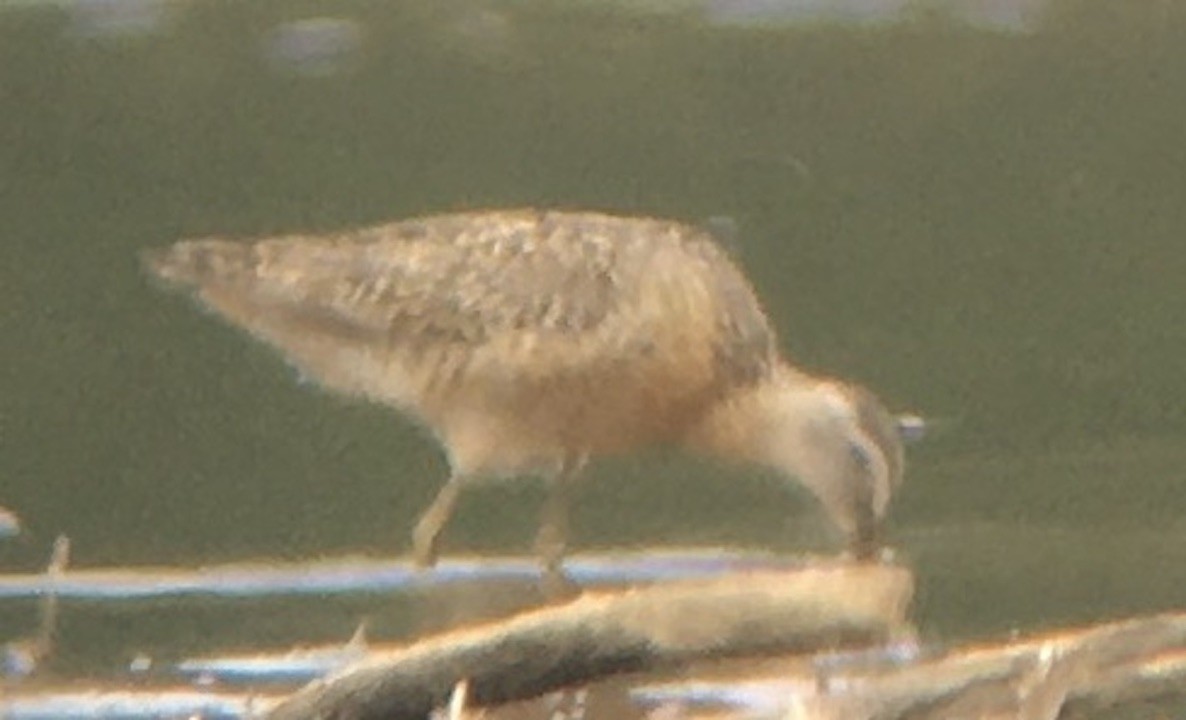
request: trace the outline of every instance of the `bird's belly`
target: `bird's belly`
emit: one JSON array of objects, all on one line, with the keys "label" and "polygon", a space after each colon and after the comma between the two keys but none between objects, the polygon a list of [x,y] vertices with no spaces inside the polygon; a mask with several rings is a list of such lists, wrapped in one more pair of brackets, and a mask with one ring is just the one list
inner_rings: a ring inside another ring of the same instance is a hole
[{"label": "bird's belly", "polygon": [[626,392],[604,387],[586,389],[569,387],[562,391],[510,391],[505,388],[454,399],[428,420],[437,429],[455,467],[468,473],[497,475],[548,474],[568,458],[618,455],[679,440],[690,420],[700,414],[697,397],[658,397],[639,392]]}]

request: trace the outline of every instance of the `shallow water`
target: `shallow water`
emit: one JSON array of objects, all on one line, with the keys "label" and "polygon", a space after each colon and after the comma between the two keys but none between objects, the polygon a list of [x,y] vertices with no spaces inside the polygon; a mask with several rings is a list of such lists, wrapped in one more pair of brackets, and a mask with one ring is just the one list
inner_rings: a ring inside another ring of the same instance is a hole
[{"label": "shallow water", "polygon": [[[72,536],[75,566],[178,564],[406,551],[411,524],[445,472],[440,455],[422,433],[384,410],[336,399],[301,384],[276,356],[144,281],[135,252],[182,236],[322,231],[449,209],[532,204],[599,208],[700,220],[724,215],[738,227],[736,253],[753,278],[792,355],[809,368],[864,380],[896,407],[936,418],[934,433],[911,450],[908,483],[894,510],[892,537],[919,574],[918,620],[925,633],[944,640],[1177,607],[1186,602],[1186,441],[1186,291],[1185,220],[1186,12],[1173,3],[1052,2],[1039,20],[983,26],[943,17],[802,20],[777,2],[736,6],[727,22],[712,3],[441,3],[103,2],[0,4],[0,353],[0,502],[22,517],[23,538],[0,540],[0,563],[13,570],[39,568],[56,533]],[[597,467],[576,520],[581,549],[700,543],[792,551],[828,548],[827,534],[803,494],[759,473],[659,455]],[[348,637],[359,616],[382,606],[393,637],[412,631],[408,605],[364,599],[252,611],[249,602],[65,606],[60,671],[123,663],[140,645],[191,650]],[[525,552],[541,494],[530,485],[474,490],[448,532],[447,551]],[[16,602],[0,613],[3,637],[23,634],[34,621],[33,606]]]}]

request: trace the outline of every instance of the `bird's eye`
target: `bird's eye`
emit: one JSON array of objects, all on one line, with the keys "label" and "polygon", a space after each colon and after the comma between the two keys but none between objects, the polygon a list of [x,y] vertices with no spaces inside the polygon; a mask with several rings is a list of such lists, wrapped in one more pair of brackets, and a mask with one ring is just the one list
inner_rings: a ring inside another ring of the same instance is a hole
[{"label": "bird's eye", "polygon": [[871,468],[872,464],[872,460],[866,447],[860,444],[854,443],[850,443],[848,447],[850,455],[862,468],[867,470]]}]

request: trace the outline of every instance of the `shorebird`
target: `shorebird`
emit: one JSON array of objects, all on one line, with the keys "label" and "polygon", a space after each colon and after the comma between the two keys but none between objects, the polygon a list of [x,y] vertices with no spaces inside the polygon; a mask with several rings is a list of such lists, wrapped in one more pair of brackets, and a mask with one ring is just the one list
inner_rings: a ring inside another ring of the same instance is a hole
[{"label": "shorebird", "polygon": [[438,215],[320,236],[294,236],[252,240],[196,239],[145,252],[145,264],[155,276],[195,294],[199,301],[278,349],[305,375],[331,390],[396,407],[431,430],[447,455],[451,475],[420,517],[413,532],[414,561],[423,568],[435,563],[439,537],[463,488],[478,479],[535,476],[549,484],[535,546],[545,574],[561,577],[572,485],[589,459],[665,444],[776,469],[809,488],[858,556],[867,557],[879,546],[879,528],[903,475],[903,445],[897,421],[871,392],[856,384],[809,374],[781,356],[772,325],[745,276],[703,227],[660,219],[526,209]]}]

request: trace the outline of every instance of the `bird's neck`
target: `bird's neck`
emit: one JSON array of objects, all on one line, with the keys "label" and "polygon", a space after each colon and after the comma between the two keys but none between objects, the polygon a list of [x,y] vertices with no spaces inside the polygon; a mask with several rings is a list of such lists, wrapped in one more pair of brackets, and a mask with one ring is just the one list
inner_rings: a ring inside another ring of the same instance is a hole
[{"label": "bird's neck", "polygon": [[690,450],[739,462],[769,465],[774,444],[787,441],[788,420],[793,420],[795,414],[788,404],[794,404],[795,396],[811,394],[820,381],[785,363],[780,363],[767,375],[756,383],[738,388],[723,396],[691,429],[684,441]]}]

